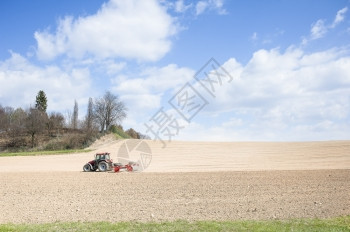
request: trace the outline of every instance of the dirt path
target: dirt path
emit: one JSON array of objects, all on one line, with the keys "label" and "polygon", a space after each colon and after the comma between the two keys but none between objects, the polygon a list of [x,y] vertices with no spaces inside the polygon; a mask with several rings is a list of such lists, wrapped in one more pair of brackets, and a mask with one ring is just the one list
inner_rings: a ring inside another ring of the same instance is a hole
[{"label": "dirt path", "polygon": [[305,218],[324,218],[350,214],[350,170],[315,170],[312,171],[212,172],[190,173],[121,173],[117,174],[107,173],[59,172],[24,173],[0,173],[0,223],[35,223],[61,221],[128,221],[132,220],[143,221],[175,220],[179,219],[194,220],[266,219]]}]

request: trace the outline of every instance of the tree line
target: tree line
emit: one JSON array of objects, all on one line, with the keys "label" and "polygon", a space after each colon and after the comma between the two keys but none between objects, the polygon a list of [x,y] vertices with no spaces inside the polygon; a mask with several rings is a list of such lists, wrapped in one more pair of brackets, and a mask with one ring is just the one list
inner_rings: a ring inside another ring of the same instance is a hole
[{"label": "tree line", "polygon": [[[0,105],[0,142],[3,141],[4,147],[8,148],[29,147],[33,148],[37,146],[39,137],[53,138],[66,133],[73,133],[80,134],[79,139],[83,143],[96,137],[97,134],[103,133],[112,129],[115,130],[117,126],[122,129],[120,125],[127,116],[127,109],[124,103],[118,97],[107,90],[104,95],[95,99],[89,98],[88,103],[87,111],[83,120],[79,120],[79,109],[77,101],[75,99],[73,112],[68,111],[66,116],[59,112],[47,112],[48,100],[44,91],[40,90],[36,96],[34,108],[31,106],[25,110],[20,107],[15,109],[13,107]],[[132,129],[125,131],[131,138],[144,138],[146,137]]]}]

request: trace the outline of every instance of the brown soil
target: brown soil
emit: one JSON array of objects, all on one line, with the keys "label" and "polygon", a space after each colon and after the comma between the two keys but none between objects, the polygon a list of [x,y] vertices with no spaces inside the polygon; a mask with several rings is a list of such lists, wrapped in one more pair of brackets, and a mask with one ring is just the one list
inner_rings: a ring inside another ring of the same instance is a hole
[{"label": "brown soil", "polygon": [[152,162],[145,172],[131,173],[102,173],[98,172],[88,173],[81,172],[83,164],[92,158],[93,153],[100,151],[109,151],[114,159],[118,158],[117,152],[124,142],[114,142],[107,139],[96,151],[84,154],[25,157],[0,157],[0,223],[35,223],[61,221],[154,221],[185,219],[190,220],[274,219],[299,218],[325,218],[350,214],[350,142],[278,143],[213,143],[175,142],[167,144],[167,148],[163,149],[160,143],[149,142],[152,152]]},{"label": "brown soil", "polygon": [[[280,142],[276,143],[272,142],[190,142],[172,141],[164,148],[161,142],[145,141],[151,149],[151,161],[145,172],[191,172],[236,171],[279,170],[307,170],[330,169],[350,169],[350,141],[308,142],[290,142],[292,143]],[[118,157],[122,153],[120,149],[126,143],[128,143],[130,158],[133,162],[140,160],[140,154],[146,149],[131,149],[139,145],[140,140],[135,140],[119,141],[107,136],[94,144],[92,148],[96,150],[87,153],[28,157],[0,157],[0,172],[52,172],[81,171],[84,164],[93,158],[94,153],[99,152],[110,152],[114,162],[119,162]]]},{"label": "brown soil", "polygon": [[0,180],[2,184],[0,191],[0,223],[33,223],[63,221],[128,221],[132,220],[143,221],[175,220],[179,219],[194,220],[268,219],[305,218],[324,218],[350,214],[350,170],[319,170],[317,171],[288,171],[232,172],[170,173],[85,173],[81,172],[43,173],[0,173]]}]

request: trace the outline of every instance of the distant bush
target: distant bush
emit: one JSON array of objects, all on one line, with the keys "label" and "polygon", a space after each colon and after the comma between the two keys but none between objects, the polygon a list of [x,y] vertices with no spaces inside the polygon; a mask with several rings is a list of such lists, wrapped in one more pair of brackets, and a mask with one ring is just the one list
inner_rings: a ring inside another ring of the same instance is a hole
[{"label": "distant bush", "polygon": [[132,138],[128,135],[128,134],[124,132],[123,127],[120,125],[112,125],[109,130],[110,132],[116,134],[119,138],[124,139]]},{"label": "distant bush", "polygon": [[97,139],[101,137],[100,133],[69,133],[71,134],[66,134],[58,138],[49,141],[43,148],[43,150],[57,150],[76,149],[80,149],[88,147]]},{"label": "distant bush", "polygon": [[47,151],[58,150],[62,150],[66,149],[64,148],[65,146],[61,140],[62,139],[55,139],[57,140],[52,140],[47,143],[44,147],[43,150],[49,150]]},{"label": "distant bush", "polygon": [[131,138],[136,139],[140,139],[140,134],[132,128],[129,129],[125,131],[127,135],[128,134]]}]

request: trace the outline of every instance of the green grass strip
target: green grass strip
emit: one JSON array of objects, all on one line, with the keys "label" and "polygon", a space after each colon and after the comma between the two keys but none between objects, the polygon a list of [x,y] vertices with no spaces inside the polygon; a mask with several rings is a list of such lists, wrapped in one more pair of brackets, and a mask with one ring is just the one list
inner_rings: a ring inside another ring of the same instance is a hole
[{"label": "green grass strip", "polygon": [[42,151],[24,152],[6,153],[0,153],[0,157],[21,156],[32,156],[49,155],[65,154],[74,153],[86,153],[91,151],[93,150],[85,149],[77,149],[75,150],[65,150],[47,151]]},{"label": "green grass strip", "polygon": [[42,224],[4,224],[0,225],[0,232],[19,231],[17,232],[26,231],[31,232],[50,231],[54,232],[59,231],[113,231],[147,231],[158,232],[168,231],[172,232],[179,231],[203,231],[207,232],[226,231],[262,231],[266,232],[275,231],[325,231],[329,232],[330,231],[350,231],[350,216],[327,219],[299,219],[285,220],[251,221],[225,221],[221,222],[217,221],[204,221],[190,222],[181,220],[172,222],[148,222],[144,223],[138,222],[120,222],[116,223],[102,222],[61,222]]}]

